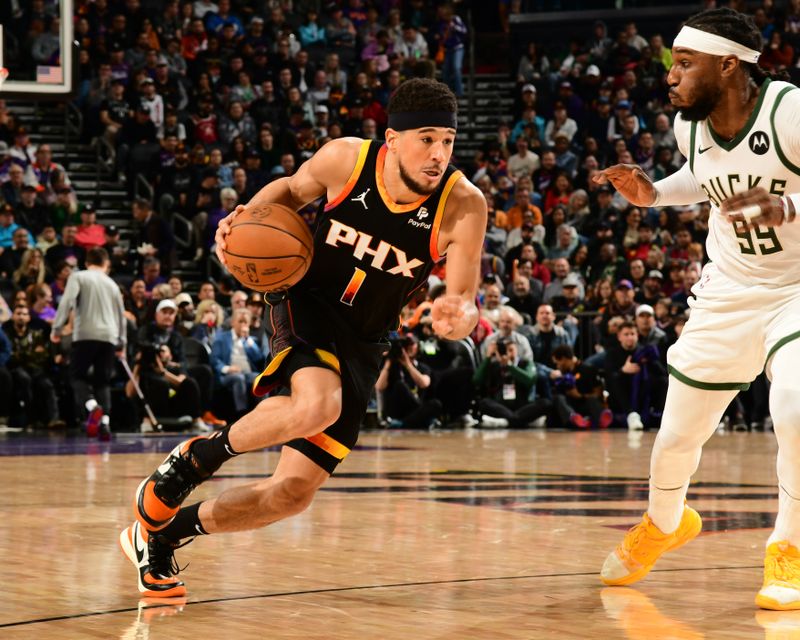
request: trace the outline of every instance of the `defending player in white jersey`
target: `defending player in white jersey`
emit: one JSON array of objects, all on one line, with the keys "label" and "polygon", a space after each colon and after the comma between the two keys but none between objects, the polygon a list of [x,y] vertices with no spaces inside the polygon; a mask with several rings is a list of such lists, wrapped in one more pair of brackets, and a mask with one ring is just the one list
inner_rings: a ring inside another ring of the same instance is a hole
[{"label": "defending player in white jersey", "polygon": [[663,420],[651,454],[649,510],[606,560],[600,575],[606,585],[628,585],[644,577],[663,553],[676,549],[698,535],[702,526],[699,514],[684,504],[690,478],[697,468],[703,444],[713,434],[727,405],[765,368],[772,382],[769,403],[778,445],[779,511],[774,530],[767,541],[763,586],[756,598],[757,606],[770,609],[800,609],[800,377],[795,368],[800,359],[800,230],[796,215],[800,209],[800,90],[788,83],[773,80],[756,64],[763,45],[760,31],[746,15],[727,9],[714,9],[691,17],[673,42],[673,64],[668,75],[671,103],[681,112],[675,123],[676,139],[688,161],[678,173],[653,184],[639,167],[619,164],[602,172],[597,182],[609,181],[636,206],[666,206],[710,201],[712,206],[707,247],[711,261],[692,290],[690,318],[677,343],[668,352],[670,380]]}]

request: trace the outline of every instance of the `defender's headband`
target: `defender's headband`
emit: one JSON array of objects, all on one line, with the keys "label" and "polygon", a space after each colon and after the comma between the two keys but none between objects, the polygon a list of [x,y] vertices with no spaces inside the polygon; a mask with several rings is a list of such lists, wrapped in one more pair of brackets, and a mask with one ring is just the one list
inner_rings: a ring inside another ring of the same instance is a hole
[{"label": "defender's headband", "polygon": [[453,112],[441,111],[420,111],[418,112],[402,112],[389,114],[387,124],[389,128],[399,131],[429,127],[457,128],[457,114]]},{"label": "defender's headband", "polygon": [[683,47],[707,54],[719,56],[733,55],[742,61],[754,64],[758,62],[760,52],[747,47],[727,38],[687,26],[683,26],[681,30],[673,42],[673,47]]}]

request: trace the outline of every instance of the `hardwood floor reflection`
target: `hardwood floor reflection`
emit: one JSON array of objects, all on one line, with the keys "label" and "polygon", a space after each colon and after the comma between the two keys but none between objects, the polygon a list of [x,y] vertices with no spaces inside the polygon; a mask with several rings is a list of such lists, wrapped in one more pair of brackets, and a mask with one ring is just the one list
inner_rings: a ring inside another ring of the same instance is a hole
[{"label": "hardwood floor reflection", "polygon": [[[775,443],[772,433],[738,433],[714,437],[707,447],[688,499],[704,518],[704,532],[695,542],[664,558],[646,580],[631,588],[603,588],[596,575],[606,554],[646,508],[648,462],[653,433],[630,439],[626,433],[469,432],[465,433],[368,433],[306,513],[262,530],[201,538],[176,553],[190,594],[174,603],[138,599],[134,570],[117,546],[117,534],[132,518],[131,495],[143,475],[160,462],[176,440],[119,436],[112,445],[88,444],[80,439],[0,439],[0,538],[2,598],[0,602],[0,638],[117,638],[141,640],[192,638],[414,639],[663,638],[800,638],[800,613],[761,612],[752,603],[760,584],[764,544],[776,514]],[[198,500],[273,470],[279,454],[272,451],[244,455],[230,462],[195,494]]]}]

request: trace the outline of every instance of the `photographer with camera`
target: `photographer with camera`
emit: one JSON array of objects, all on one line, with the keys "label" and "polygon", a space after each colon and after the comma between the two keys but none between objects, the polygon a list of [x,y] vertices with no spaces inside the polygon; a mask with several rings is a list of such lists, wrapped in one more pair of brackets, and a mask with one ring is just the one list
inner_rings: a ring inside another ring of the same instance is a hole
[{"label": "photographer with camera", "polygon": [[377,392],[382,394],[383,402],[383,415],[390,417],[389,424],[392,428],[425,429],[435,424],[442,413],[442,404],[439,400],[426,398],[426,391],[431,385],[431,369],[416,360],[419,348],[417,339],[412,335],[402,336],[396,335],[389,338],[391,346],[375,386]]},{"label": "photographer with camera", "polygon": [[487,346],[486,356],[474,374],[473,380],[479,396],[478,407],[482,414],[482,426],[504,428],[502,427],[523,428],[528,427],[532,421],[548,413],[551,407],[550,401],[542,398],[530,400],[534,391],[537,376],[535,364],[530,360],[520,358],[517,344],[510,338],[502,337]]},{"label": "photographer with camera", "polygon": [[[133,371],[133,377],[140,386],[146,400],[158,418],[175,418],[183,416],[191,416],[195,429],[208,432],[209,428],[200,418],[201,412],[201,395],[199,386],[193,378],[177,371],[169,344],[140,343]],[[129,380],[125,386],[125,394],[129,399],[137,396],[133,382]]]},{"label": "photographer with camera", "polygon": [[554,405],[553,426],[587,428],[593,426],[603,429],[608,428],[613,421],[613,413],[604,407],[602,382],[596,368],[583,362],[576,357],[572,348],[568,345],[560,345],[553,350],[552,359],[561,376],[553,380],[553,399]]},{"label": "photographer with camera", "polygon": [[609,394],[609,404],[614,413],[622,415],[630,430],[642,430],[646,421],[657,421],[663,409],[666,391],[667,372],[657,345],[640,345],[636,325],[632,322],[626,321],[619,325],[617,333],[618,344],[608,349],[606,357],[606,383]]}]

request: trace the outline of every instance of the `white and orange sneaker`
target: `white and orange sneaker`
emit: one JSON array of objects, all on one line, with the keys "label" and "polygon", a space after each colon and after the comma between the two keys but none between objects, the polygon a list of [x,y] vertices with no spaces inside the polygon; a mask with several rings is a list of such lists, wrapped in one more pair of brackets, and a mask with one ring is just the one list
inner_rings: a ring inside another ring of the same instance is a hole
[{"label": "white and orange sneaker", "polygon": [[163,536],[147,532],[137,521],[122,531],[119,538],[120,545],[124,553],[137,569],[138,591],[148,597],[163,598],[181,597],[186,595],[186,589],[183,582],[177,579],[179,568],[174,557],[174,551],[185,544],[173,543]]},{"label": "white and orange sneaker", "polygon": [[702,528],[702,521],[698,513],[685,505],[679,526],[673,533],[665,534],[654,524],[646,512],[643,517],[642,522],[631,528],[616,549],[607,556],[601,571],[601,579],[604,584],[611,586],[629,585],[645,577],[664,553],[677,549],[697,536]]},{"label": "white and orange sneaker", "polygon": [[800,609],[800,550],[787,541],[779,541],[771,544],[767,547],[764,564],[764,584],[755,599],[756,605],[763,609],[776,610],[782,611]]}]

